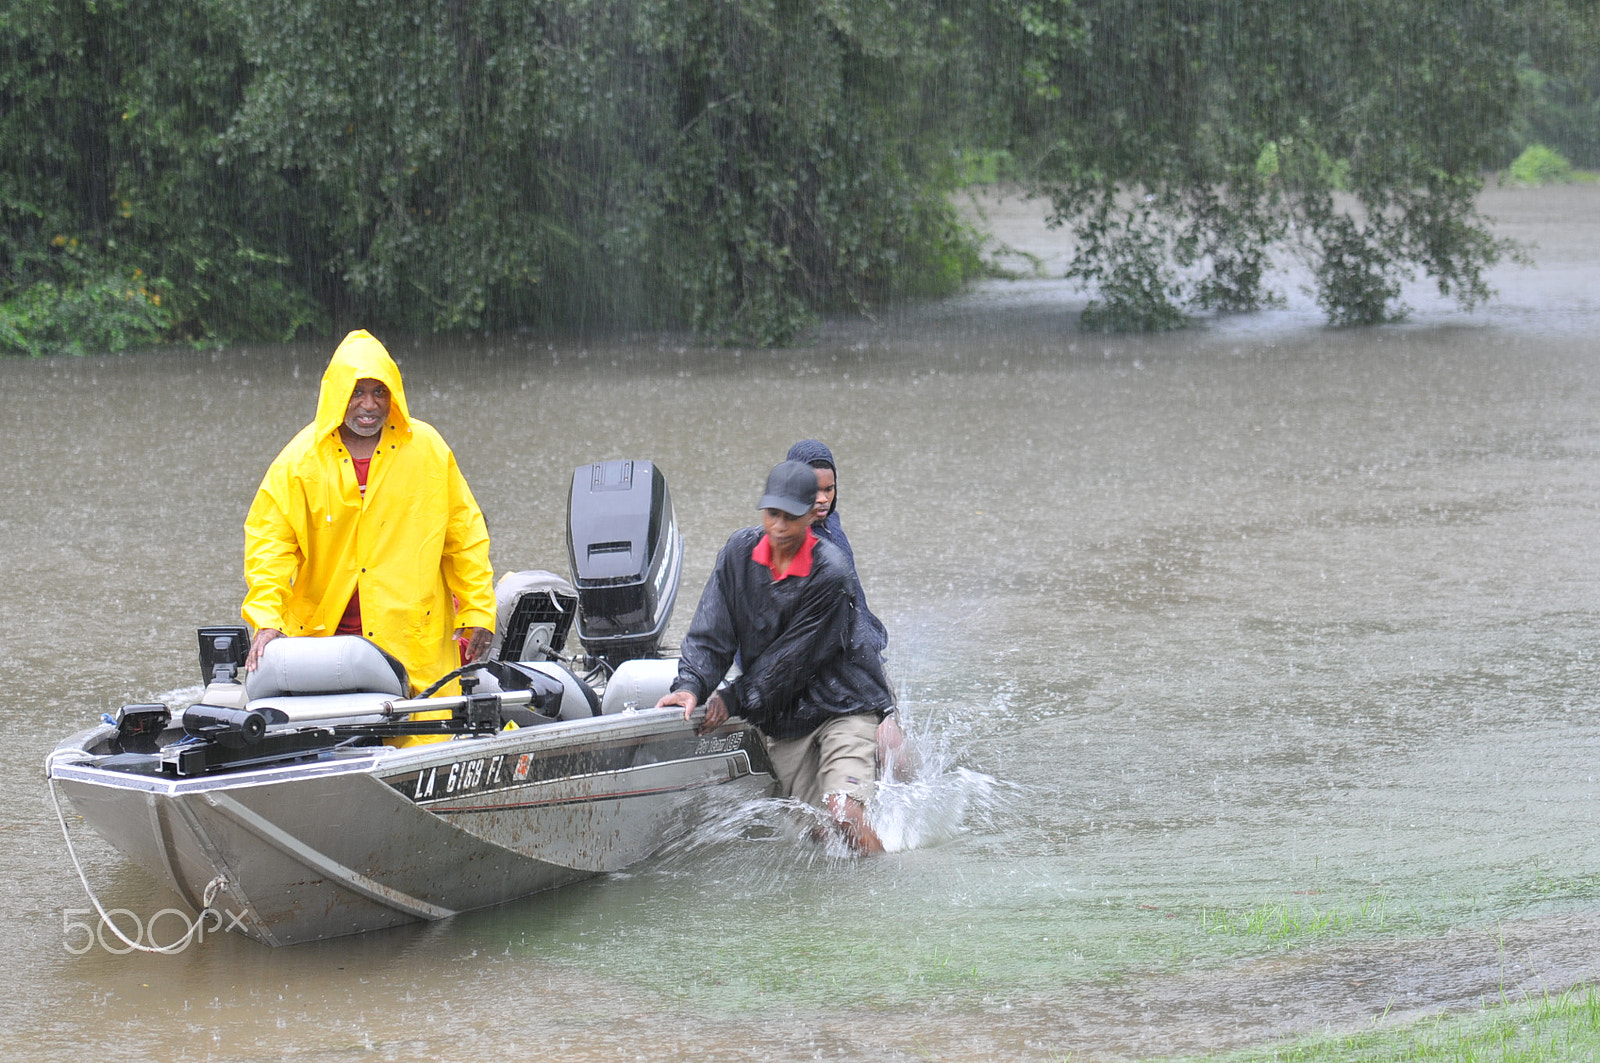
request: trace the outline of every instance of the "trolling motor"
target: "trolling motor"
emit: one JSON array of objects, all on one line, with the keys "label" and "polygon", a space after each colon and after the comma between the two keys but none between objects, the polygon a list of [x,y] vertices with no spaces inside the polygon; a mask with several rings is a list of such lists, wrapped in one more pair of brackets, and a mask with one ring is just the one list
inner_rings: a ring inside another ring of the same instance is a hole
[{"label": "trolling motor", "polygon": [[267,732],[267,720],[262,712],[203,705],[190,706],[183,714],[183,727],[186,734],[236,749],[246,748],[259,744]]}]

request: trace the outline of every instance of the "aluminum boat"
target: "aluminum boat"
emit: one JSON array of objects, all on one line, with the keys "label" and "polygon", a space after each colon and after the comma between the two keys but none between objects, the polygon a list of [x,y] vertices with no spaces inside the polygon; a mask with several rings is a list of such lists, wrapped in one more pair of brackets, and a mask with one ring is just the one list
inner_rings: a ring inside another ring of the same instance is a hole
[{"label": "aluminum boat", "polygon": [[[637,864],[694,823],[718,791],[734,799],[773,793],[774,775],[758,731],[736,719],[704,735],[676,709],[653,708],[677,671],[659,645],[676,593],[683,551],[664,478],[650,462],[617,460],[578,468],[568,506],[571,582],[547,572],[517,572],[499,582],[497,635],[487,662],[463,669],[459,696],[409,698],[403,669],[376,645],[355,636],[277,639],[268,645],[259,669],[242,673],[250,637],[243,626],[202,627],[199,636],[204,693],[193,706],[129,705],[61,743],[46,763],[49,779],[98,833],[169,886],[215,927],[279,946],[446,917]],[[566,637],[576,628],[584,653],[565,655]]]}]

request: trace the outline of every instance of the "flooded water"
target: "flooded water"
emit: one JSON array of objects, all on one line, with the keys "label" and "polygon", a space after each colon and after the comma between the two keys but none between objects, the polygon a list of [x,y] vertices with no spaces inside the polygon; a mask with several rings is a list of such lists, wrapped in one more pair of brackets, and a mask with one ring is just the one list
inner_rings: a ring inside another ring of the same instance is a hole
[{"label": "flooded water", "polygon": [[[57,740],[120,704],[172,694],[198,682],[193,628],[237,615],[244,511],[268,459],[313,413],[318,378],[332,345],[0,363],[0,721],[9,737],[0,954],[16,988],[0,1002],[1,1060],[465,1059],[516,1051],[567,1059],[1096,1059],[1215,1051],[1321,1029],[1350,1029],[1594,977],[1600,942],[1600,556],[1600,188],[1492,192],[1485,202],[1506,235],[1535,242],[1533,267],[1498,270],[1501,300],[1468,315],[1417,289],[1409,325],[1330,332],[1297,289],[1285,309],[1157,337],[1107,337],[1075,331],[1081,296],[1054,279],[989,282],[959,300],[826,327],[815,345],[786,352],[707,350],[670,338],[395,346],[413,411],[450,439],[489,519],[496,569],[565,568],[564,499],[574,465],[622,455],[655,459],[668,475],[687,544],[680,635],[719,544],[752,514],[762,476],[796,438],[822,437],[840,458],[840,504],[871,603],[891,629],[890,667],[925,763],[920,782],[885,798],[884,824],[902,850],[875,860],[846,860],[817,847],[770,808],[714,809],[709,826],[631,872],[440,923],[276,951],[218,934],[175,956],[116,955],[72,928],[88,907],[64,848],[39,765]],[[72,826],[85,869],[104,901],[147,919],[174,901],[78,822]],[[1010,247],[1058,264],[1063,245],[1030,204],[988,204],[989,224]]]}]

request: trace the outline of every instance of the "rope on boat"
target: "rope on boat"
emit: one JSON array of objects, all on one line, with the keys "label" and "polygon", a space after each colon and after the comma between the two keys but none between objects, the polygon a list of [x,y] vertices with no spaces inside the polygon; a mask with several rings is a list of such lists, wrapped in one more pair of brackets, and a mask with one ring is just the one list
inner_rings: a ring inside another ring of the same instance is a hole
[{"label": "rope on boat", "polygon": [[186,933],[174,942],[162,946],[148,945],[129,939],[110,917],[91,887],[76,853],[59,799],[54,776],[48,772],[54,761],[54,753],[47,761],[47,782],[69,855],[87,896],[100,916],[103,925],[109,926],[115,936],[132,949],[147,953],[172,954],[183,951],[203,929],[207,912],[215,912],[219,917],[219,926],[221,913],[211,907],[217,893],[229,889],[226,880],[220,873],[208,883],[203,893],[200,912]]}]

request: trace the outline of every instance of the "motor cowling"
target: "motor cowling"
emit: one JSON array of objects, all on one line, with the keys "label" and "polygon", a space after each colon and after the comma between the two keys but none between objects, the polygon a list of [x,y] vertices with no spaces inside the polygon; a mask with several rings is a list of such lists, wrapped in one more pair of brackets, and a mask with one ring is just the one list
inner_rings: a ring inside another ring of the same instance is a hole
[{"label": "motor cowling", "polygon": [[569,560],[579,600],[578,634],[588,654],[614,667],[625,660],[657,656],[675,601],[681,576],[682,544],[664,474],[650,461],[617,460],[581,465],[574,472],[568,503]]}]

